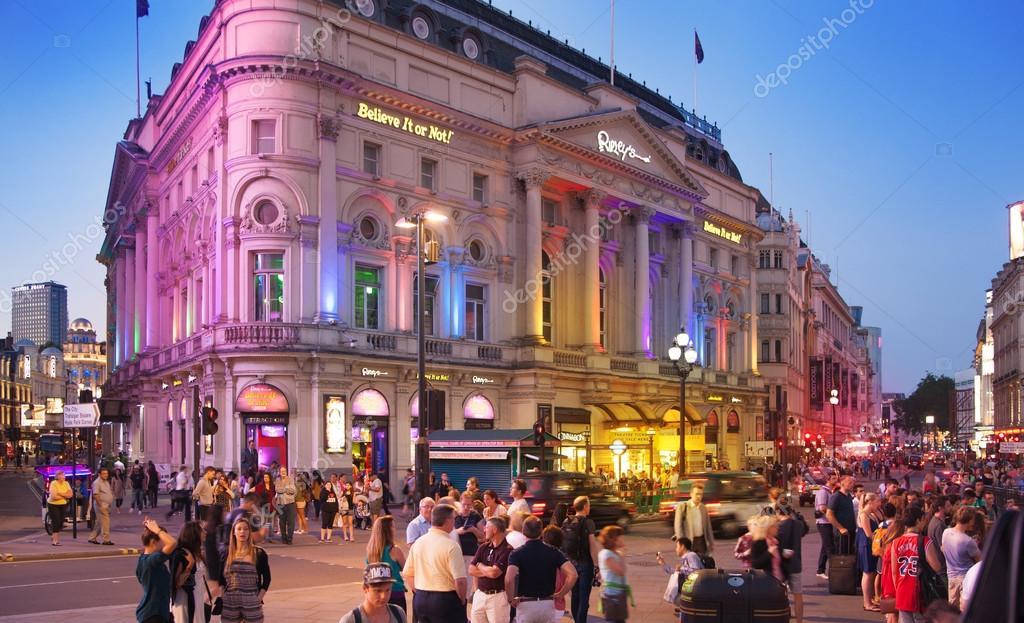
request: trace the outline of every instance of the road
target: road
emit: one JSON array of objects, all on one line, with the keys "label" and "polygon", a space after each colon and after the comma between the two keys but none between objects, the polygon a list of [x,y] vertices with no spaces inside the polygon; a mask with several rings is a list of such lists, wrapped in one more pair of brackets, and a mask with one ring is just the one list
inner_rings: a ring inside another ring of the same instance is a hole
[{"label": "road", "polygon": [[[130,622],[141,591],[134,577],[135,556],[0,563],[0,622],[30,623],[59,620],[71,623],[101,620]],[[294,546],[268,545],[273,579],[266,606],[268,621],[335,622],[356,604],[361,596],[358,589],[368,533],[357,531],[355,544],[317,545],[315,536],[299,535]],[[663,523],[634,524],[626,539],[628,576],[636,594],[637,607],[632,612],[631,621],[672,621],[672,607],[660,600],[668,578],[654,561],[655,552],[672,552],[669,527]],[[881,616],[862,611],[860,597],[828,595],[824,582],[813,576],[820,540],[813,529],[803,541],[803,576],[806,603],[805,621],[844,623],[859,621],[881,621]],[[115,517],[115,542],[136,547],[138,540],[138,515]],[[713,555],[721,568],[736,569],[732,555],[735,539],[717,540]],[[10,522],[20,517],[25,525],[21,531],[9,527],[5,535],[30,531],[37,520],[34,507],[20,516],[8,507]],[[0,499],[9,500],[8,494],[23,484],[23,479],[0,476]],[[593,596],[591,622],[604,620],[597,615],[597,591]],[[810,509],[803,509],[806,518],[813,524]]]}]

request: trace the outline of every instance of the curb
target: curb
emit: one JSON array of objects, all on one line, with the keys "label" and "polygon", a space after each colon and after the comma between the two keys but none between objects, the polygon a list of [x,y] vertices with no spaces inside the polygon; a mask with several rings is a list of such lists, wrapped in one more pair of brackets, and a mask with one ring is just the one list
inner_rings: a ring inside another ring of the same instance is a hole
[{"label": "curb", "polygon": [[80,551],[58,552],[47,554],[22,554],[0,553],[0,562],[26,562],[35,561],[58,560],[82,558],[94,558],[124,556],[138,556],[141,552],[140,548],[116,548],[96,551]]}]

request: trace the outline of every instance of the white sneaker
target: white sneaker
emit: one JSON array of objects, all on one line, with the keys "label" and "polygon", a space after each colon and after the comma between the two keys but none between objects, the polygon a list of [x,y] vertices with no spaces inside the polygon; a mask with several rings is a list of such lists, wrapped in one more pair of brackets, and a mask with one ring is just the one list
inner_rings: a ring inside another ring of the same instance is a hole
[{"label": "white sneaker", "polygon": [[823,573],[817,573],[816,576],[817,577],[823,580],[828,580],[828,575]]}]

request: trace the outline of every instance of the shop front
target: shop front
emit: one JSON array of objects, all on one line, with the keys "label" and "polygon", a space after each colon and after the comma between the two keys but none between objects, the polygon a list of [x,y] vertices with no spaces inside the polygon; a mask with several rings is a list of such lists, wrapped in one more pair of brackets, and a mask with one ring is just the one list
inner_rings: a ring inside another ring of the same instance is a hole
[{"label": "shop front", "polygon": [[254,383],[245,387],[236,398],[234,409],[242,423],[244,435],[241,446],[246,448],[248,441],[253,441],[257,450],[259,470],[268,469],[274,461],[282,465],[288,466],[288,430],[290,414],[290,407],[286,395],[275,386],[265,383]]},{"label": "shop front", "polygon": [[591,456],[590,449],[592,433],[591,428],[591,415],[589,410],[584,408],[562,407],[555,406],[554,411],[554,433],[560,443],[560,469],[564,471],[586,472],[591,466]]},{"label": "shop front", "polygon": [[[447,473],[450,481],[462,490],[470,477],[477,476],[481,490],[492,489],[504,496],[511,481],[519,474],[539,466],[540,448],[534,445],[532,429],[516,429],[512,430],[447,430],[429,433],[430,470],[439,477],[441,473]],[[554,455],[558,450],[555,436],[547,434],[545,445],[545,465],[550,468]]]},{"label": "shop front", "polygon": [[367,387],[354,392],[351,402],[352,425],[351,432],[351,450],[353,471],[368,474],[374,471],[386,483],[389,479],[389,427],[391,411],[388,401],[382,393],[375,388]]}]

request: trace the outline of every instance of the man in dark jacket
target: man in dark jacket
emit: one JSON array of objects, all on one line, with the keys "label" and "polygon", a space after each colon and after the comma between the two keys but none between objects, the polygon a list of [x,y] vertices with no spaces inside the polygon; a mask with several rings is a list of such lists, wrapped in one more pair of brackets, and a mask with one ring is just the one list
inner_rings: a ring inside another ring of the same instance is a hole
[{"label": "man in dark jacket", "polygon": [[246,448],[243,449],[241,453],[241,474],[244,476],[249,476],[258,469],[258,454],[256,449],[254,440],[249,439]]},{"label": "man in dark jacket", "polygon": [[807,533],[809,529],[802,517],[795,512],[789,505],[787,500],[783,497],[776,510],[780,523],[777,537],[779,549],[782,555],[782,569],[793,598],[793,609],[796,623],[803,623],[803,601],[801,572],[802,574],[802,560],[801,540]]}]

